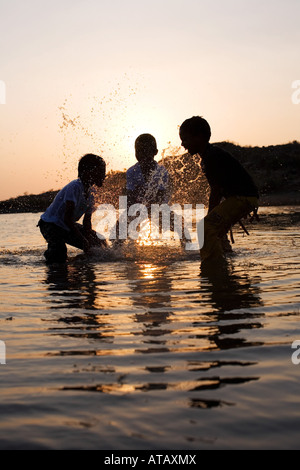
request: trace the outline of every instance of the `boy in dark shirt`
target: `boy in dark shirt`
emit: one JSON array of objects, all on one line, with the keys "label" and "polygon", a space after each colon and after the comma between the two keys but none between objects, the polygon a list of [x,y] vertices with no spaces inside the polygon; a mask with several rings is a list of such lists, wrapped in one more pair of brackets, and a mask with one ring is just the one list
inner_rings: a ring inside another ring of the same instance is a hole
[{"label": "boy in dark shirt", "polygon": [[187,149],[191,155],[199,154],[201,158],[201,166],[206,176],[211,189],[208,213],[204,220],[204,244],[200,252],[202,262],[207,259],[218,258],[223,256],[222,238],[234,224],[251,212],[257,210],[258,206],[258,191],[251,177],[239,162],[231,155],[227,152],[209,143],[211,135],[210,127],[207,121],[201,117],[197,116],[184,121],[180,128],[180,135],[182,142],[182,146]]}]

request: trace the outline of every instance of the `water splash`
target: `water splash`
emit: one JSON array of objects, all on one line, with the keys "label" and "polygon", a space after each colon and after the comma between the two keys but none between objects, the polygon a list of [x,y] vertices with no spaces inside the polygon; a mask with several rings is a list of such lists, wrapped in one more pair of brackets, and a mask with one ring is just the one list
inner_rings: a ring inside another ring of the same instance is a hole
[{"label": "water splash", "polygon": [[115,159],[119,162],[128,159],[129,155],[123,153],[134,127],[129,118],[129,114],[133,114],[133,110],[137,104],[136,97],[141,87],[138,82],[125,73],[121,80],[111,86],[111,91],[106,94],[101,96],[86,94],[80,100],[72,96],[66,97],[63,104],[58,109],[60,115],[59,126],[59,130],[62,135],[63,141],[63,168],[60,173],[61,176],[65,171],[76,170],[78,160],[81,155],[87,153],[95,153],[104,157],[108,165],[108,169],[112,169],[112,160]]}]

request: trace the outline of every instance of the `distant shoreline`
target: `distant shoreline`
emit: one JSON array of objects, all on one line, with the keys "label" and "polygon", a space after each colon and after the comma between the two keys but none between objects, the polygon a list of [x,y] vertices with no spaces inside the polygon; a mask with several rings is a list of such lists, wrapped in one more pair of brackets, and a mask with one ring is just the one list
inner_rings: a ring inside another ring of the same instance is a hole
[{"label": "distant shoreline", "polygon": [[260,198],[260,206],[262,207],[275,206],[300,206],[300,191],[290,191],[292,192],[269,194],[270,195],[265,195]]},{"label": "distant shoreline", "polygon": [[[58,191],[52,191],[54,192],[49,192],[38,195],[29,195],[21,196],[4,201],[0,201],[0,214],[32,213],[44,212],[54,198]],[[280,192],[267,194],[260,196],[260,207],[281,206],[300,206],[300,191],[291,191],[287,192]]]},{"label": "distant shoreline", "polygon": [[[300,143],[295,141],[287,144],[265,147],[244,147],[228,142],[223,142],[214,144],[229,152],[243,165],[253,178],[258,188],[260,196],[260,206],[295,206],[300,205]],[[180,203],[203,203],[207,205],[208,201],[209,189],[205,175],[200,171],[199,157],[185,154],[166,156],[162,162],[169,171],[173,187],[173,201]],[[58,191],[51,191],[36,195],[24,195],[4,201],[0,201],[0,214],[15,213],[44,212],[51,203]],[[126,184],[126,171],[111,171],[107,176],[100,193],[98,203],[109,203],[118,208],[118,196],[123,195]]]}]

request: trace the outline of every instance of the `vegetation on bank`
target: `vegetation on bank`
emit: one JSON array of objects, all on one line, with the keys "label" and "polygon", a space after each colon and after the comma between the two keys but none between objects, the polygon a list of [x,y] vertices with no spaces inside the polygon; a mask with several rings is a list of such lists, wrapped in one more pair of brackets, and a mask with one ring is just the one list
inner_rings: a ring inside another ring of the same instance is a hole
[{"label": "vegetation on bank", "polygon": [[[280,203],[287,204],[300,204],[300,143],[296,141],[288,144],[264,147],[243,147],[227,142],[216,144],[228,151],[243,164],[252,176],[259,189],[262,203],[268,205],[275,201],[275,205]],[[207,203],[209,191],[206,179],[199,167],[199,157],[186,154],[177,156],[171,156],[164,158],[163,163],[169,171],[172,179],[173,189],[173,201],[183,203]],[[58,191],[49,191],[38,195],[25,195],[0,202],[0,213],[44,212],[54,198]],[[109,203],[118,206],[118,197],[124,193],[126,179],[125,172],[111,171],[107,176],[101,192],[99,203]]]}]

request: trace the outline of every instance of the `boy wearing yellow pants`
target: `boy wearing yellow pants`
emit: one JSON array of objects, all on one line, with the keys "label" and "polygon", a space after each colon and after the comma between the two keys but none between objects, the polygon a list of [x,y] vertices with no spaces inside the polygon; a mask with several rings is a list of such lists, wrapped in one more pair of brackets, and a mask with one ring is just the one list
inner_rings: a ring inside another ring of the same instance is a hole
[{"label": "boy wearing yellow pants", "polygon": [[180,137],[182,141],[182,146],[187,149],[191,155],[199,154],[201,158],[201,166],[210,186],[210,193],[208,213],[204,220],[204,245],[200,251],[201,261],[223,257],[222,239],[226,234],[231,226],[238,222],[239,220],[258,208],[258,190],[251,177],[245,169],[232,155],[218,147],[209,143],[211,135],[211,130],[207,121],[201,117],[195,116],[183,122],[180,128]]}]

